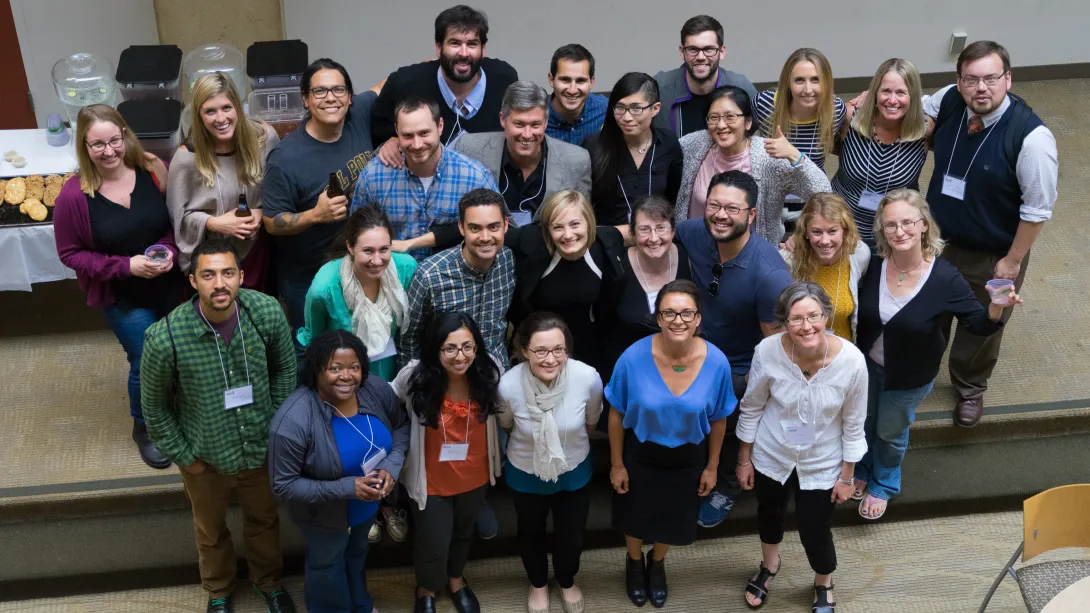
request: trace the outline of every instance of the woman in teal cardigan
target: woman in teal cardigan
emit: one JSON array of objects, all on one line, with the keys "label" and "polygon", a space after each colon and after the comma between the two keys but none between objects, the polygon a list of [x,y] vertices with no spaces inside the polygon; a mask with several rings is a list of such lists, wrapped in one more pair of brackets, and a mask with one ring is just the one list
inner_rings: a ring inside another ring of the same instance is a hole
[{"label": "woman in teal cardigan", "polygon": [[418,265],[412,256],[391,252],[392,228],[387,215],[377,207],[365,206],[355,211],[347,220],[344,230],[344,246],[337,245],[336,249],[345,253],[324,265],[317,273],[307,293],[305,304],[305,327],[299,330],[297,338],[304,347],[309,346],[311,340],[330,328],[352,332],[364,341],[370,361],[370,372],[389,382],[397,375],[396,340],[407,310],[406,291]]}]

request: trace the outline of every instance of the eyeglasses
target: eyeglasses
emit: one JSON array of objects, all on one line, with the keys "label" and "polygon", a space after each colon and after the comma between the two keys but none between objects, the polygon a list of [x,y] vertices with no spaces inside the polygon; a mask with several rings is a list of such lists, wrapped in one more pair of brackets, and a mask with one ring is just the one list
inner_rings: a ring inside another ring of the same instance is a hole
[{"label": "eyeglasses", "polygon": [[634,105],[632,106],[616,105],[612,108],[613,114],[617,117],[623,117],[626,111],[634,117],[639,117],[648,109],[654,105],[648,104],[649,105],[641,106]]},{"label": "eyeglasses", "polygon": [[686,323],[694,321],[699,312],[693,310],[675,311],[671,309],[667,310],[659,311],[659,315],[665,322],[674,322],[679,318]]},{"label": "eyeglasses", "polygon": [[1007,72],[995,75],[988,75],[983,77],[973,76],[960,76],[958,79],[962,84],[968,87],[976,87],[982,82],[989,87],[996,85],[1007,73]]},{"label": "eyeglasses", "polygon": [[789,326],[797,328],[802,326],[804,322],[808,322],[813,325],[817,324],[825,318],[824,313],[815,313],[808,316],[795,316],[788,318],[787,323]]},{"label": "eyeglasses", "polygon": [[660,236],[668,235],[672,231],[672,227],[667,222],[653,226],[640,226],[636,228],[637,235],[641,237],[649,237],[653,234]]},{"label": "eyeglasses", "polygon": [[895,234],[898,228],[906,232],[908,232],[919,222],[923,220],[922,216],[921,218],[912,221],[906,220],[899,222],[894,222],[884,223],[882,226],[883,232],[887,234]]},{"label": "eyeglasses", "polygon": [[736,205],[727,205],[711,202],[706,202],[706,211],[710,214],[714,215],[720,211],[724,211],[730,215],[737,215],[746,210],[753,208],[748,206],[744,207],[740,207]]},{"label": "eyeglasses", "polygon": [[563,358],[567,353],[566,347],[556,347],[552,349],[539,348],[535,349],[529,349],[528,351],[538,359],[543,360],[547,358],[551,354],[554,358],[559,359]]},{"label": "eyeglasses", "polygon": [[716,262],[712,267],[713,278],[711,280],[709,284],[708,291],[711,296],[717,296],[719,291],[721,277],[724,269],[721,263]]},{"label": "eyeglasses", "polygon": [[713,46],[703,47],[687,46],[682,49],[687,57],[694,58],[701,53],[706,57],[710,58],[715,56],[721,48]]},{"label": "eyeglasses", "polygon": [[124,144],[124,140],[122,136],[118,135],[106,142],[100,141],[96,141],[87,143],[88,148],[95,153],[102,153],[106,148],[108,146],[115,151],[122,148]]},{"label": "eyeglasses", "polygon": [[337,97],[343,97],[348,92],[348,88],[343,85],[336,85],[338,86],[328,87],[320,86],[309,89],[310,94],[317,98],[325,98],[331,92]]},{"label": "eyeglasses", "polygon": [[726,113],[722,114],[710,114],[706,117],[707,125],[710,127],[715,127],[719,125],[721,121],[725,122],[728,125],[732,125],[744,117],[744,115],[731,113]]},{"label": "eyeglasses", "polygon": [[446,345],[441,348],[441,352],[443,356],[449,359],[455,358],[459,352],[471,359],[475,355],[477,348],[475,344],[470,342],[467,342],[460,346],[454,345]]}]

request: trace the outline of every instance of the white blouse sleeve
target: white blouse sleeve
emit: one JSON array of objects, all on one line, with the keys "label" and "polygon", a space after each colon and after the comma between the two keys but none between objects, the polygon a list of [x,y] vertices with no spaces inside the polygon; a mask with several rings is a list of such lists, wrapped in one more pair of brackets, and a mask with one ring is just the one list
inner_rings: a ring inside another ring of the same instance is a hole
[{"label": "white blouse sleeve", "polygon": [[842,450],[844,462],[857,462],[862,459],[867,449],[867,445],[864,432],[864,423],[867,415],[868,393],[868,375],[864,361],[860,360],[853,377],[852,384],[844,401],[842,419]]}]

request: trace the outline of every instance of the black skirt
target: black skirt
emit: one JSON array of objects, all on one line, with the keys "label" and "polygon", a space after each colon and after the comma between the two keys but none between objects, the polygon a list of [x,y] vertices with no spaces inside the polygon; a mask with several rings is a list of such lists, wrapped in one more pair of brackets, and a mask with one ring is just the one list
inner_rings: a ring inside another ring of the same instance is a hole
[{"label": "black skirt", "polygon": [[631,430],[626,430],[623,454],[623,461],[629,477],[629,490],[625,495],[613,493],[612,526],[627,535],[647,542],[671,545],[689,545],[695,540],[701,499],[698,494],[700,477],[707,464],[708,451],[706,441],[696,444],[685,444],[674,449],[649,442],[641,443]]}]

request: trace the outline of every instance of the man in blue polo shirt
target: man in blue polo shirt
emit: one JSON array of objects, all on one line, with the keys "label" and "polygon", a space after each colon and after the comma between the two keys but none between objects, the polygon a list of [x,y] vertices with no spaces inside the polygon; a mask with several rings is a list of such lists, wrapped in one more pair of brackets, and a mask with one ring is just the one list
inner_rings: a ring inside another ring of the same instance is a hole
[{"label": "man in blue polo shirt", "polygon": [[550,101],[546,135],[576,145],[581,145],[587,137],[600,131],[603,125],[608,101],[606,97],[591,92],[595,84],[595,58],[586,48],[578,44],[568,44],[557,49],[552,57],[548,79],[553,91]]},{"label": "man in blue polo shirt", "polygon": [[[702,325],[703,337],[724,352],[731,366],[734,390],[739,400],[745,393],[747,376],[756,345],[765,337],[778,331],[773,312],[780,292],[792,282],[786,266],[776,247],[752,231],[758,198],[758,187],[754,178],[747,173],[734,170],[715,175],[710,182],[704,218],[684,220],[677,228],[677,236],[689,254],[693,282],[702,290]],[[733,430],[737,420],[736,415],[728,424],[728,432],[723,445],[717,487],[702,505],[698,522],[703,527],[714,527],[728,515],[740,490],[734,471],[739,444]]]}]

